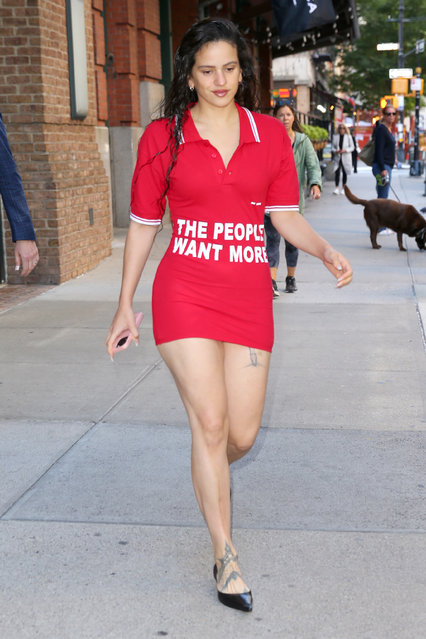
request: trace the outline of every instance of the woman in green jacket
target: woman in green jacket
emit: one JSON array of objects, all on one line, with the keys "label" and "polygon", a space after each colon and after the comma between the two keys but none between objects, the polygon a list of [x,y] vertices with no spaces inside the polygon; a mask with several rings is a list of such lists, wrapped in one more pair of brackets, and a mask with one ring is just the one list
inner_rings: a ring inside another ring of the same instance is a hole
[{"label": "woman in green jacket", "polygon": [[[288,103],[277,103],[274,108],[273,115],[283,123],[291,140],[299,182],[299,211],[303,216],[305,201],[305,190],[308,183],[310,195],[315,199],[319,199],[321,195],[322,182],[321,177],[321,171],[317,155],[309,139],[303,130],[296,116],[293,106]],[[266,248],[271,274],[273,293],[274,298],[279,296],[278,288],[276,282],[279,259],[280,236],[273,226],[268,215],[265,215]],[[297,291],[295,276],[298,254],[298,249],[285,240],[285,252],[287,267],[286,287],[285,292],[292,293]]]}]

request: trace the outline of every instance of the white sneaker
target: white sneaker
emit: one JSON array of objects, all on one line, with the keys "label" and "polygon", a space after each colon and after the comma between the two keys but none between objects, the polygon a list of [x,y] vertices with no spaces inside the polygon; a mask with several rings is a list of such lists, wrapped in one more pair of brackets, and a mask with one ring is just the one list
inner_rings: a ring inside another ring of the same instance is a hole
[{"label": "white sneaker", "polygon": [[388,228],[385,228],[378,232],[379,235],[390,235],[394,234],[394,231]]},{"label": "white sneaker", "polygon": [[333,194],[339,195],[339,189],[340,188],[336,187],[333,192]]},{"label": "white sneaker", "polygon": [[345,195],[345,193],[344,189],[341,189],[340,193],[341,195]]}]

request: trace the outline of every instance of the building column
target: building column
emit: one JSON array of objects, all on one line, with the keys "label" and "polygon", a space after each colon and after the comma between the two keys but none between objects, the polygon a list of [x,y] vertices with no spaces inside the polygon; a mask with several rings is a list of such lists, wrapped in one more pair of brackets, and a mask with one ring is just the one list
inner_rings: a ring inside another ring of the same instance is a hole
[{"label": "building column", "polygon": [[109,129],[110,138],[111,182],[114,226],[123,227],[127,226],[129,220],[130,186],[136,154],[137,141],[141,135],[138,81],[138,44],[136,0],[123,0],[119,2],[112,0],[106,0],[104,4],[104,16],[107,33],[107,47],[106,56]]},{"label": "building column", "polygon": [[144,127],[151,121],[152,114],[156,112],[164,94],[161,79],[160,18],[159,0],[124,0],[120,2],[105,0],[105,16],[107,32],[107,51],[106,55],[111,166],[111,176],[114,226],[126,227],[129,222],[130,193],[131,181],[136,160],[138,143]]}]

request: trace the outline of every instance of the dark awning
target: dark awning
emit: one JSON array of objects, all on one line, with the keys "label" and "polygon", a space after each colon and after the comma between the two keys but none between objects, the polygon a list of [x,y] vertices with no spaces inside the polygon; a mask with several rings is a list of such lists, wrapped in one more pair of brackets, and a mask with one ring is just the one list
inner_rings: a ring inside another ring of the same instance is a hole
[{"label": "dark awning", "polygon": [[332,0],[319,0],[315,1],[303,0],[272,0],[272,6],[279,36],[283,42],[288,41],[292,41],[303,36],[307,32],[313,31],[323,26],[336,22],[337,17]]},{"label": "dark awning", "polygon": [[343,42],[349,42],[359,37],[359,30],[355,7],[355,0],[245,0],[239,5],[243,7],[235,16],[236,21],[241,24],[251,24],[255,17],[268,27],[274,57],[330,46]]}]

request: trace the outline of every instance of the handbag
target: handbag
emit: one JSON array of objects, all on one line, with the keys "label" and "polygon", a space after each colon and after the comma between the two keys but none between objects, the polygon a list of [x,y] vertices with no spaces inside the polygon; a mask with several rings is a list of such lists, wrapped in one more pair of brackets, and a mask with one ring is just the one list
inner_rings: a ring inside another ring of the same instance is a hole
[{"label": "handbag", "polygon": [[372,166],[374,158],[375,152],[375,140],[374,134],[362,149],[359,154],[359,158],[368,166]]}]

